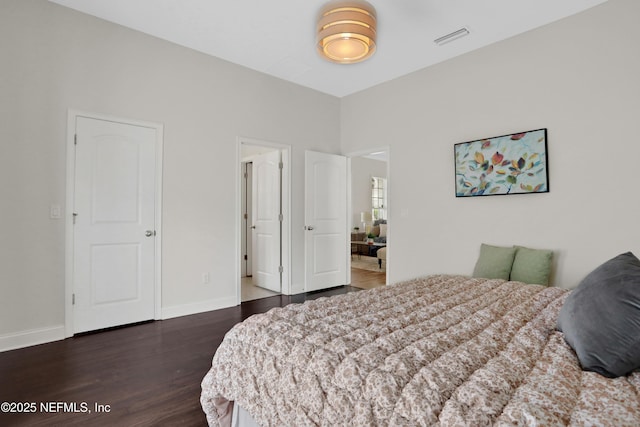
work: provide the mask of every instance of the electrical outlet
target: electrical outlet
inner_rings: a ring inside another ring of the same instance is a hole
[[[208,273],[203,273],[202,276],[202,283],[205,284],[211,283],[210,282],[210,274]]]

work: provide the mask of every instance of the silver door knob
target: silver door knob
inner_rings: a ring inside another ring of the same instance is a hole
[[[315,229],[314,228],[313,226],[312,226],[306,226],[305,229],[310,231]]]
[[[155,235],[155,231],[153,230],[146,230],[145,235],[146,237],[150,237]]]

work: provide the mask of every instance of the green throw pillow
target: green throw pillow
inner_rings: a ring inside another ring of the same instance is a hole
[[[483,244],[481,244],[480,254],[474,269],[473,277],[493,279],[500,279],[509,280],[510,273],[516,252],[516,248],[512,247],[500,247]]]
[[[551,264],[553,256],[553,251],[549,250],[544,250],[532,249],[524,247],[516,246],[516,252],[511,271],[510,280],[523,282],[529,284],[533,284],[548,285],[551,271]]]

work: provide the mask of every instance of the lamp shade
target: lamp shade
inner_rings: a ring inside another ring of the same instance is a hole
[[[321,55],[330,61],[338,63],[355,63],[365,60],[375,52],[376,46],[376,17],[375,8],[365,1],[357,0],[349,1],[335,1],[326,5],[321,11],[317,29],[317,48]]]
[[[366,222],[370,222],[372,219],[372,217],[371,212],[365,211],[364,211],[360,213],[361,218],[361,222],[366,223]]]

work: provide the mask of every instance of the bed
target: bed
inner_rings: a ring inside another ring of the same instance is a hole
[[[450,275],[434,275],[390,286],[294,304],[251,317],[230,330],[215,354],[211,368],[202,381],[201,403],[210,426],[230,425],[232,406],[241,407],[258,425],[271,426],[343,425],[364,426],[465,425],[594,425],[640,426],[640,371],[613,379],[581,369],[576,354],[556,328],[558,314],[570,291],[562,289],[502,280]]]

